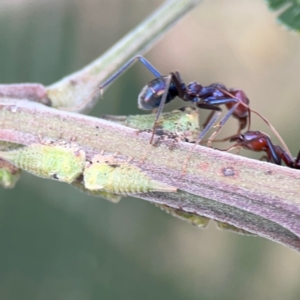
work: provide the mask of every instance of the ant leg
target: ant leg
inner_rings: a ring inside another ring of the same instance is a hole
[[[150,145],[152,145],[157,126],[158,120],[162,112],[169,90],[170,85],[175,75],[172,73],[171,73],[167,76],[166,80],[166,84],[164,92],[162,96],[161,101],[158,108],[157,107],[157,111],[154,123],[150,140]],[[140,163],[140,164],[144,162],[147,156],[149,149],[146,149],[146,151],[145,155],[141,158]]]
[[[211,147],[212,142],[217,135],[218,135],[222,128],[229,118],[233,113],[236,109],[237,107],[240,103],[239,102],[234,105],[233,106],[226,114],[223,119],[219,122],[218,127],[214,133],[209,137],[207,144],[208,147]]]
[[[231,89],[228,91],[221,88],[217,88],[226,95],[238,101],[239,102],[241,107],[237,107],[234,116],[235,117],[239,120],[239,129],[237,134],[240,134],[242,130],[246,127],[247,123],[247,119],[249,119],[248,127],[247,131],[249,131],[251,126],[251,110],[249,106],[249,102],[250,102],[246,95],[244,91],[237,89]],[[248,110],[247,111],[247,115],[245,110],[244,109]],[[243,116],[245,117],[241,117],[241,115]],[[231,107],[227,108],[230,109],[230,108]]]
[[[299,165],[300,159],[300,149],[298,153],[298,154],[295,160],[295,164],[296,168],[300,168],[300,163]]]
[[[251,122],[251,112],[254,113],[260,117],[270,128],[275,135],[279,140],[286,152],[291,158],[292,156],[289,149],[284,141],[280,135],[274,127],[266,118],[256,111],[249,108],[248,104],[245,101],[245,103],[235,96],[229,92],[221,88],[217,88],[221,91],[226,95],[227,95],[233,98],[234,99],[239,100],[241,105],[245,106],[243,107],[248,107],[249,117],[248,131],[249,131]]]
[[[300,169],[300,149],[297,156],[297,157],[292,159],[292,168],[299,169]],[[291,166],[289,165],[288,165],[286,161],[288,161],[288,155],[289,154],[285,153],[284,154],[283,160],[285,161],[286,165]]]
[[[96,89],[80,106],[70,110],[71,109],[65,108],[60,108],[66,110],[75,111],[79,110],[85,106],[86,104],[90,102],[92,98],[94,98],[96,94],[100,92],[101,97],[103,94],[104,88],[106,88],[114,81],[120,76],[137,61],[139,61],[156,77],[160,77],[162,76],[158,70],[146,59],[142,56],[140,55],[136,55],[138,56],[133,57],[122,66]]]
[[[171,73],[167,76],[165,89],[158,108],[157,109],[156,117],[154,123],[152,131],[152,135],[150,140],[150,144],[152,144],[152,143],[154,136],[157,125],[158,120],[162,112],[169,90],[170,85],[172,81],[174,75],[175,74]]]
[[[239,144],[234,144],[234,145],[229,147],[225,149],[214,148],[215,150],[227,152],[233,150],[233,149],[237,149],[237,151],[240,151],[241,147],[241,145]]]
[[[160,77],[162,76],[158,70],[147,60],[142,56],[141,55],[137,55],[128,61],[121,67],[111,76],[104,82],[99,86],[98,90],[100,90],[102,95],[102,91],[107,87],[121,75],[129,68],[138,60],[139,61],[156,77]]]
[[[222,112],[221,108],[220,110],[216,110],[214,114],[211,118],[206,126],[202,131],[199,136],[195,144],[192,148],[189,153],[185,159],[183,163],[182,172],[184,175],[186,172],[186,168],[189,160],[196,146],[200,143],[202,139],[213,126],[220,116]]]
[[[179,72],[177,71],[174,73],[169,73],[172,74],[172,82],[174,83],[178,93],[178,97],[182,99],[184,98],[184,91],[182,87],[182,83],[183,83]]]
[[[244,129],[246,126],[247,120],[247,116],[246,118],[240,119],[239,120],[240,125],[237,134],[233,135],[231,135],[227,137],[220,139],[214,139],[210,141],[211,143],[214,142],[219,142],[217,143],[228,141],[233,137],[236,135],[240,135],[243,128]],[[213,114],[213,112],[211,112],[209,116],[207,118],[205,122],[204,122],[202,126],[205,127],[209,121]],[[204,141],[202,141],[201,144],[207,144],[208,142],[208,140]],[[250,124],[250,112],[249,114],[249,126]]]
[[[215,111],[211,118],[204,129],[201,132],[196,142],[196,144],[198,144],[200,143],[202,139],[213,126],[219,118],[221,114],[222,111],[221,110],[219,111]]]
[[[211,111],[209,115],[206,119],[206,121],[202,124],[202,128],[203,126],[205,128],[211,119],[215,112],[216,111]]]
[[[261,156],[259,160],[262,161],[270,162],[270,158],[266,155],[263,155],[262,158]]]
[[[251,112],[256,114],[257,115],[267,124],[278,139],[282,145],[287,154],[291,157],[292,157],[292,154],[291,154],[289,149],[284,141],[280,135],[271,123],[262,115],[256,111],[251,109]]]
[[[269,150],[267,153],[269,157],[269,161],[275,163],[273,164],[281,165],[281,159],[280,152],[284,152],[283,153],[284,156],[286,154],[285,151],[278,146],[276,146],[273,144],[268,136],[265,136],[266,140]],[[287,154],[287,156],[288,160],[290,160],[290,156],[289,158]],[[286,160],[285,162],[287,162]]]

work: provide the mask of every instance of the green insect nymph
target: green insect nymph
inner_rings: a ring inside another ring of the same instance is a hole
[[[118,195],[113,193],[110,193],[104,190],[90,190],[86,188],[83,182],[79,181],[74,181],[72,184],[75,188],[86,194],[90,196],[101,198],[110,202],[115,203],[119,203],[122,197],[122,195]]]
[[[10,162],[17,167],[22,169],[37,176],[45,178],[58,180],[64,182],[71,183],[82,173],[85,165],[85,152],[74,145],[68,144],[40,144],[36,143],[11,151],[0,151],[0,158],[1,158]]]
[[[84,185],[89,190],[103,190],[109,193],[124,195],[131,194],[135,194],[153,192],[176,192],[177,188],[165,184],[152,179],[137,167],[126,162],[124,163],[115,163],[113,156],[96,155],[93,159],[91,164],[86,166],[84,173]]]
[[[18,180],[19,180],[21,174],[21,170],[10,163],[4,160],[0,159],[0,186],[2,186],[5,188],[13,188]]]
[[[179,209],[173,208],[169,206],[160,204],[154,204],[158,207],[164,211],[175,217],[176,217],[189,223],[200,228],[206,228],[210,220],[209,218],[192,213],[183,211]]]
[[[199,113],[196,107],[186,106],[170,112],[162,113],[156,125],[156,129],[155,133],[161,137],[174,139],[180,141],[184,141],[193,143],[196,142],[200,132],[199,119]],[[155,120],[155,114],[151,114],[147,115],[142,115],[120,116],[104,116],[105,119],[111,120],[132,128],[137,129],[141,131],[145,131],[152,132],[153,125]]]

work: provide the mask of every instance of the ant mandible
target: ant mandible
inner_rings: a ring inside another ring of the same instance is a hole
[[[231,137],[230,142],[237,142],[233,146],[225,150],[230,150],[237,147],[242,147],[246,149],[259,152],[262,151],[266,152],[267,156],[265,157],[267,161],[281,166],[283,160],[288,167],[296,169],[300,169],[300,150],[296,158],[292,158],[287,152],[278,145],[274,145],[269,137],[265,133],[258,131],[248,131],[243,134],[237,135]]]
[[[172,72],[167,76],[162,76],[158,70],[148,61],[144,57],[137,55],[131,59],[126,63],[102,84],[96,90],[102,92],[115,80],[137,61],[141,62],[156,78],[148,83],[141,91],[138,97],[138,107],[143,110],[151,110],[157,108],[157,113],[150,142],[152,143],[157,122],[165,104],[171,101],[177,96],[183,100],[193,102],[199,108],[212,110],[212,114],[208,118],[203,129],[198,138],[198,144],[209,130],[216,122],[220,116],[222,110],[219,105],[225,104],[228,109],[227,113],[219,123],[218,128],[211,136],[208,141],[208,146],[210,146],[213,139],[219,132],[230,116],[237,118],[239,122],[239,128],[238,133],[245,128],[249,119],[248,130],[250,126],[250,115],[249,100],[244,92],[238,89],[228,89],[223,85],[219,83],[214,83],[207,86],[203,86],[196,82],[192,82],[187,85],[181,79],[179,72]]]

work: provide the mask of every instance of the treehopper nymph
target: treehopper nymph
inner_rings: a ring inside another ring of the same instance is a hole
[[[85,167],[84,174],[84,184],[86,189],[93,191],[98,190],[102,190],[110,193],[122,195],[146,193],[151,192],[176,192],[177,188],[165,184],[152,179],[148,176],[139,168],[127,162],[121,163],[116,163],[113,156],[104,156],[100,154],[93,158],[91,163]]]
[[[1,158],[10,162],[15,166],[35,175],[40,177],[57,180],[69,183],[73,182],[83,171],[85,163],[85,152],[74,145],[68,144],[40,144],[36,143],[11,151],[0,151],[0,158]]]
[[[203,216],[190,212],[188,212],[165,205],[157,204],[155,204],[155,205],[171,215],[187,222],[191,224],[200,228],[206,228],[208,224],[211,219],[207,217]],[[229,231],[240,234],[245,235],[256,235],[252,233],[242,229],[230,224],[215,220],[214,220],[217,228],[221,230]]]
[[[200,228],[206,228],[210,220],[209,218],[195,214],[190,212],[186,212],[182,210],[170,207],[170,206],[158,204],[154,204],[159,208],[173,216],[185,221],[186,221],[191,224]]]
[[[237,227],[233,225],[226,223],[215,220],[217,228],[221,230],[230,231],[236,233],[238,233],[244,235],[250,235],[254,236],[256,235],[252,233],[243,229]]]
[[[21,172],[21,170],[10,163],[4,160],[0,159],[0,185],[4,187],[5,188],[13,188],[18,180],[19,180]]]
[[[72,184],[75,188],[86,194],[90,196],[102,198],[103,199],[113,203],[117,203],[121,200],[122,196],[116,194],[110,193],[104,190],[90,190],[85,187],[83,182],[81,180],[79,181],[77,180],[72,183]]]
[[[159,119],[156,124],[155,130],[155,134],[159,136],[158,142],[161,140],[171,139],[175,141],[184,141],[192,143],[195,143],[199,134],[200,130],[199,121],[199,113],[197,108],[190,106],[186,106],[170,112],[162,113]],[[119,116],[103,116],[104,118],[141,131],[152,132],[153,125],[156,116],[153,113],[148,115],[141,115]]]

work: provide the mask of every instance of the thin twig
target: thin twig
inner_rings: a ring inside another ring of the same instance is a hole
[[[69,109],[73,111],[83,111],[85,107],[81,104],[92,95],[92,93],[96,90],[98,85],[119,68],[125,62],[132,57],[138,54],[144,54],[160,38],[184,16],[188,12],[201,2],[201,0],[168,0],[143,22],[119,41],[100,57],[82,69],[49,86],[47,89],[49,99],[51,99],[53,107],[60,108]],[[89,102],[89,109],[93,104],[93,102]]]

